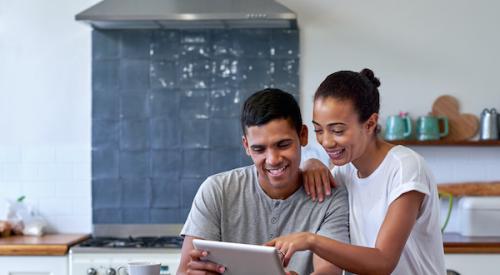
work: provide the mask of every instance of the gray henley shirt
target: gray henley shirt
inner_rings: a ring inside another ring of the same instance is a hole
[[[345,243],[349,243],[348,220],[348,201],[347,192],[344,186],[339,186],[334,189],[331,196],[327,196],[322,203],[312,201],[306,194],[302,187],[285,200],[272,199],[263,191],[259,183],[255,166],[251,165],[214,175],[207,178],[200,187],[195,197],[188,217],[181,232],[182,237],[186,235],[209,240],[255,244],[262,244],[276,237],[296,232],[309,232],[319,234]],[[302,274],[309,274],[313,272],[312,259],[312,252],[304,251],[295,254],[292,258],[288,268]]]

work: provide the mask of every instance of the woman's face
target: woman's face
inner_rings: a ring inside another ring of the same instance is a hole
[[[372,140],[377,123],[377,114],[373,114],[366,122],[360,123],[358,114],[350,100],[340,100],[330,97],[317,99],[314,103],[313,114],[313,124],[317,140],[324,148],[328,154],[333,164],[339,166],[355,161],[363,155],[368,145]]]

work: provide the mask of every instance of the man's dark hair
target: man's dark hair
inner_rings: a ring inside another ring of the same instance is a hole
[[[302,127],[302,119],[299,105],[292,95],[281,90],[268,88],[257,92],[251,95],[244,103],[241,115],[241,126],[244,134],[247,135],[247,127],[264,125],[273,120],[278,119],[287,119],[295,129],[300,136],[300,134]]]

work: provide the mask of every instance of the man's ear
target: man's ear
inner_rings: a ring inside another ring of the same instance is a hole
[[[302,125],[302,127],[300,133],[299,139],[300,141],[300,145],[302,146],[306,146],[308,143],[308,129],[306,125]]]
[[[242,143],[246,152],[247,155],[250,156],[249,148],[248,143],[248,141],[245,135],[243,135],[242,138]]]
[[[373,113],[368,119],[366,123],[366,127],[369,133],[371,134],[375,132],[376,132],[378,120],[378,113]]]

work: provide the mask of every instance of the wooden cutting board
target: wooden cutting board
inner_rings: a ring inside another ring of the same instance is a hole
[[[454,97],[449,95],[444,95],[437,98],[434,102],[432,108],[432,115],[437,116],[444,116],[448,117],[449,127],[449,134],[441,139],[451,141],[456,141],[467,140],[475,136],[478,130],[479,126],[479,121],[476,115],[470,114],[464,114],[460,113],[458,100]]]
[[[15,236],[4,238],[0,238],[0,255],[9,256],[32,255],[30,256],[47,255],[53,256],[64,255],[68,252],[69,247],[82,241],[90,237],[86,234],[54,234],[52,235],[46,235],[38,237],[34,236]]]

